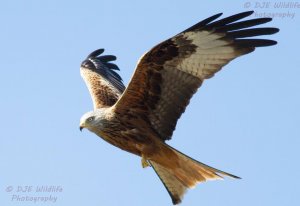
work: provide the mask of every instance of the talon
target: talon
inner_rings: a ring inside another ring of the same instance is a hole
[[[150,166],[147,160],[144,155],[142,155],[141,164],[142,162],[142,167],[145,168],[149,166]]]

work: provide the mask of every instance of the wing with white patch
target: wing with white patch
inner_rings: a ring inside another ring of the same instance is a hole
[[[127,88],[121,97],[115,105],[115,112],[125,117],[134,116],[138,116],[147,121],[157,133],[162,140],[166,140],[170,139],[175,128],[177,121],[187,106],[192,96],[200,86],[204,80],[211,77],[225,65],[230,61],[239,56],[252,52],[257,47],[274,45],[277,41],[262,39],[253,39],[248,37],[273,34],[279,31],[277,28],[248,28],[271,21],[271,18],[261,18],[236,22],[237,21],[251,15],[253,11],[237,14],[217,21],[213,21],[222,15],[218,14],[204,20],[173,37],[157,45],[144,55],[140,60],[133,76]]]
[[[116,60],[116,57],[111,55],[106,55],[98,56],[104,52],[104,49],[98,49],[90,54],[81,64],[80,72],[88,88],[92,98],[95,109],[102,107],[112,106],[118,100],[125,88],[122,82],[121,77],[113,70],[119,70],[118,66],[110,62],[111,61]]]

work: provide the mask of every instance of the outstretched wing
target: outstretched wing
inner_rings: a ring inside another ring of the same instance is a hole
[[[118,66],[109,62],[117,59],[116,57],[111,55],[106,55],[98,56],[104,52],[104,49],[99,49],[88,55],[88,56],[81,64],[80,72],[88,88],[94,104],[94,109],[111,106],[117,101],[125,89],[125,87],[122,82],[121,77],[113,70],[119,70]]]
[[[213,21],[223,14],[218,14],[204,20],[189,28],[175,36],[157,45],[144,55],[140,60],[133,76],[127,88],[122,96],[114,106],[117,113],[124,117],[140,117],[148,121],[158,134],[162,140],[167,140],[171,138],[174,129],[179,118],[184,111],[192,96],[201,85],[204,80],[210,78],[232,59],[251,52],[257,47],[276,45],[277,42],[272,40],[246,38],[249,37],[273,34],[279,31],[277,28],[258,28],[244,29],[271,21],[271,18],[260,18],[236,22],[237,21],[251,15],[253,11],[240,13],[217,21]]]

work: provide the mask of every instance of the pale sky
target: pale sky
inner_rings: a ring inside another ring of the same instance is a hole
[[[23,205],[28,206],[34,205],[73,206],[89,205],[98,206],[135,206],[171,205],[171,199],[159,179],[151,168],[142,169],[140,158],[111,146],[95,135],[86,130],[81,133],[78,129],[81,115],[92,109],[92,103],[87,89],[79,73],[80,62],[92,51],[99,48],[106,48],[105,53],[118,56],[116,63],[122,69],[119,73],[127,86],[137,61],[142,54],[158,43],[193,25],[203,19],[220,12],[224,13],[224,17],[248,10],[255,10],[253,17],[274,16],[274,20],[264,26],[277,27],[281,30],[278,34],[266,37],[278,41],[278,45],[267,48],[260,48],[250,54],[234,60],[213,78],[206,81],[193,98],[187,110],[179,121],[172,140],[167,143],[199,161],[241,177],[241,180],[228,179],[201,184],[186,194],[182,205],[195,206],[203,205],[208,206],[266,206],[299,205],[300,183],[298,176],[300,172],[299,158],[300,138],[300,72],[299,49],[300,2],[281,6],[272,1],[265,5],[262,1],[190,1],[95,1],[39,1],[35,0],[17,1],[2,0],[0,4],[0,52],[2,67],[0,78],[1,109],[0,162],[0,205],[7,206]],[[45,186],[51,191],[36,192],[36,188]]]

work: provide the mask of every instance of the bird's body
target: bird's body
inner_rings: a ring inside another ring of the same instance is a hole
[[[193,187],[198,183],[210,180],[220,179],[224,176],[238,177],[206,165],[187,156],[166,144],[165,141],[171,139],[178,120],[184,111],[193,95],[205,80],[210,78],[225,65],[235,58],[254,51],[256,47],[269,46],[276,44],[273,40],[246,38],[256,36],[273,34],[279,31],[275,28],[259,28],[243,29],[272,21],[269,17],[235,22],[252,14],[254,12],[244,12],[214,22],[221,14],[215,15],[204,20],[154,47],[141,58],[127,88],[123,85],[121,77],[113,70],[120,70],[115,64],[111,63],[117,57],[110,55],[99,56],[104,52],[102,48],[91,53],[81,65],[81,74],[91,94],[94,105],[94,110],[83,115],[80,121],[80,128],[86,128],[116,147],[142,157],[142,167],[151,165],[165,186],[171,197],[174,204],[180,203],[186,190]]]
[[[89,130],[95,133],[106,141],[115,146],[121,149],[139,156],[143,153],[144,148],[150,148],[153,143],[154,138],[150,138],[155,134],[147,126],[143,120],[133,117],[129,119],[127,117],[123,117],[114,112],[112,107],[108,108],[104,108],[98,109],[91,113],[89,113],[93,115],[97,114],[97,124],[93,127],[89,128]],[[123,118],[127,118],[126,120],[126,124],[124,124]]]
[[[89,116],[95,116],[96,113],[97,120],[94,122],[97,122],[94,127],[90,127],[89,130],[97,135],[109,143],[121,149],[136,155],[143,157],[148,160],[158,161],[162,160],[164,156],[169,157],[164,152],[168,150],[168,146],[161,140],[152,128],[147,122],[140,118],[133,116],[129,118],[118,114],[113,111],[113,108],[102,108],[86,114]],[[84,119],[88,118],[85,115],[83,118]]]
[[[176,178],[185,183],[184,185],[175,187],[175,191],[169,186],[178,184],[175,179],[170,182],[163,182],[171,195],[174,204],[179,203],[187,187],[188,188],[194,187],[197,182],[216,179],[222,179],[221,175],[229,176],[235,178],[240,178],[233,175],[208,166],[196,161],[172,148],[159,138],[159,136],[145,120],[133,116],[129,118],[121,115],[113,111],[113,107],[109,108],[103,108],[90,112],[83,116],[82,121],[86,119],[92,118],[95,124],[91,126],[87,127],[90,131],[94,133],[109,143],[121,149],[142,157],[142,166],[145,167],[151,165],[160,177],[167,173],[168,179]]]

